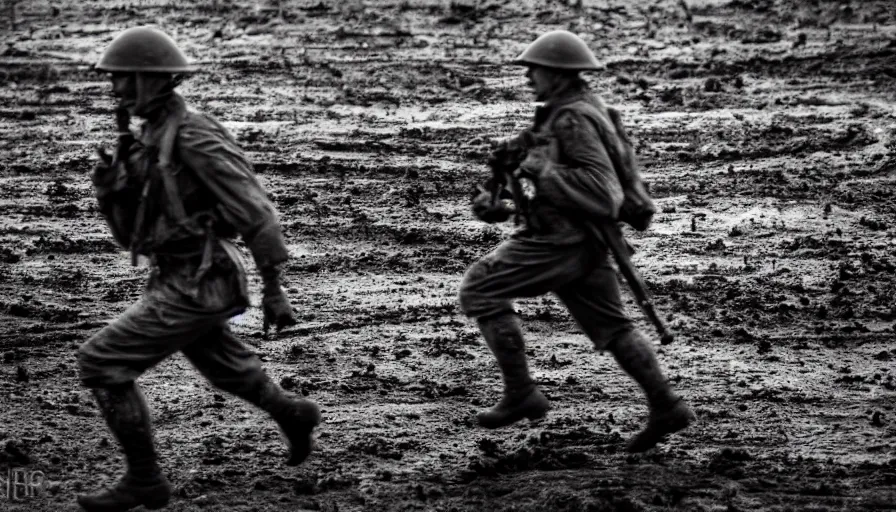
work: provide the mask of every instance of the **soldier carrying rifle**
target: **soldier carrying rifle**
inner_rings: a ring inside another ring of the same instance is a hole
[[[516,298],[555,293],[598,350],[609,350],[621,367],[643,388],[650,410],[647,426],[627,443],[627,451],[638,452],[652,448],[666,435],[686,428],[696,419],[685,401],[673,391],[658,363],[650,342],[637,330],[623,309],[615,272],[608,262],[609,250],[627,262],[627,248],[616,222],[623,221],[638,229],[646,229],[655,210],[636,168],[633,152],[617,111],[607,108],[581,78],[579,72],[600,69],[592,52],[581,39],[568,31],[552,31],[537,38],[513,63],[528,67],[526,75],[538,101],[545,103],[536,109],[534,126],[498,146],[489,159],[495,175],[473,200],[473,212],[485,222],[502,222],[515,212],[524,227],[470,267],[465,274],[458,297],[464,314],[476,319],[487,344],[496,357],[504,382],[504,396],[494,407],[477,415],[478,423],[485,428],[499,428],[521,420],[545,417],[551,405],[538,389],[528,369],[521,327],[511,301]],[[505,200],[505,183],[512,190],[513,208]]]
[[[138,256],[150,258],[151,272],[142,298],[79,348],[80,377],[84,385],[92,390],[104,418],[124,451],[128,470],[116,485],[97,494],[78,497],[78,503],[87,511],[123,511],[142,505],[153,510],[167,505],[172,489],[157,463],[148,406],[135,380],[144,372],[177,351],[181,351],[210,382],[266,411],[277,423],[290,446],[289,466],[301,463],[312,451],[312,431],[321,419],[318,405],[285,392],[264,373],[258,357],[233,335],[227,320],[249,307],[246,275],[232,239],[239,234],[252,254],[263,281],[263,319],[278,329],[295,323],[292,309],[281,285],[281,265],[289,258],[274,208],[242,152],[226,129],[211,117],[187,109],[183,98],[174,91],[180,75],[194,70],[172,39],[158,29],[138,27],[124,31],[107,48],[96,68],[110,73],[113,93],[119,100],[117,112],[119,143],[115,156],[104,154],[92,177],[100,210],[117,242],[130,250],[135,264]],[[131,114],[146,120],[136,138],[129,128]]]

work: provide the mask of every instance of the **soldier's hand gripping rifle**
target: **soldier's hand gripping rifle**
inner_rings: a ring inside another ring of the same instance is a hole
[[[135,141],[133,134],[130,130],[130,115],[126,108],[122,107],[118,107],[115,112],[116,118],[116,123],[119,139],[115,154],[114,156],[109,155],[104,148],[100,147],[96,149],[104,165],[111,171],[127,160],[129,153],[131,147]]]
[[[502,199],[501,195],[508,183],[508,177],[514,177],[509,180],[515,209],[515,223],[519,225],[521,217],[526,219],[527,226],[532,227],[535,220],[531,213],[530,203],[531,199],[521,185],[522,178],[520,164],[524,160],[529,149],[537,145],[535,135],[527,131],[512,139],[502,142],[490,156],[487,162],[493,174],[489,181],[489,192],[491,196],[491,207],[496,211],[500,211],[499,203]]]

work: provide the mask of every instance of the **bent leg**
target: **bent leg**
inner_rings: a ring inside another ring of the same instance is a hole
[[[643,389],[649,405],[650,413],[647,426],[628,442],[627,450],[631,452],[647,451],[661,441],[664,436],[684,429],[696,419],[692,411],[681,397],[675,393],[661,369],[655,353],[649,341],[636,329],[626,335],[619,337],[608,347],[621,368],[627,372]]]
[[[125,311],[120,317],[99,331],[79,348],[79,363],[81,380],[86,387],[93,388],[115,386],[132,382],[148,369],[194,341],[221,322],[221,317],[202,315],[182,310],[175,305],[161,303],[144,297]]]
[[[468,316],[475,318],[486,342],[496,359],[504,382],[504,396],[498,405],[477,415],[480,425],[489,429],[508,425],[526,417],[533,419],[543,417],[550,408],[547,400],[536,387],[530,375],[525,354],[525,344],[521,328],[511,305],[514,298],[541,295],[580,277],[587,267],[589,255],[582,245],[560,246],[528,240],[511,239],[503,243],[494,251],[473,264],[465,275],[460,288],[459,298],[462,311]]]
[[[224,323],[216,326],[200,337],[193,343],[183,348],[182,352],[203,376],[218,388],[254,403],[258,400],[252,400],[252,394],[258,387],[258,383],[269,379],[262,369],[261,362],[257,355],[235,337],[228,324]]]
[[[615,270],[610,266],[605,255],[595,255],[597,264],[584,278],[557,289],[555,293],[564,304],[579,326],[592,342],[597,350],[603,350],[612,340],[625,335],[634,328],[631,320],[626,314],[621,297]]]
[[[570,312],[598,350],[606,349],[610,351],[621,368],[637,382],[645,394],[651,412],[647,426],[628,443],[627,449],[632,452],[644,451],[653,447],[666,435],[686,428],[694,419],[693,414],[681,398],[674,391],[661,369],[655,353],[650,343],[635,327],[625,313],[621,299],[615,270],[604,260],[586,279],[558,290],[557,294],[567,306]]]
[[[79,364],[82,383],[92,389],[100,410],[126,456],[127,473],[115,486],[95,494],[79,496],[78,503],[87,511],[125,510],[142,505],[153,508],[160,508],[166,504],[170,496],[170,486],[158,467],[151,426],[151,418],[145,399],[135,381],[143,372],[196,339],[220,321],[219,317],[191,311],[179,303],[160,301],[146,295],[112,323],[99,331],[79,348]]]
[[[579,279],[592,267],[592,255],[584,244],[562,246],[530,240],[510,239],[472,265],[464,275],[459,291],[460,306],[463,313],[470,318],[485,318],[513,311],[512,300],[516,298],[544,295]]]
[[[557,293],[579,325],[592,341],[598,350],[608,349],[613,355],[617,362],[644,390],[652,410],[665,410],[680,399],[673,393],[661,370],[651,345],[634,326],[625,313],[621,299],[615,271],[605,260],[583,280],[560,289]]]
[[[234,336],[228,325],[224,324],[206,334],[196,342],[184,348],[183,353],[200,372],[215,386],[247,401],[267,412],[277,422],[290,445],[291,452],[287,464],[296,465],[305,460],[311,451],[313,442],[312,431],[320,422],[320,412],[318,406],[311,401],[286,392],[263,371],[259,358]]]

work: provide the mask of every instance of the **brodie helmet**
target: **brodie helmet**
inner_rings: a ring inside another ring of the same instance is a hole
[[[555,30],[541,35],[533,42],[514,60],[512,64],[525,65],[535,65],[559,69],[583,71],[601,69],[602,67],[584,41],[573,33],[563,30]]]
[[[128,28],[116,37],[109,45],[96,65],[96,69],[111,72],[156,72],[179,73],[195,71],[194,67],[178,47],[174,40],[161,30],[147,26]]]

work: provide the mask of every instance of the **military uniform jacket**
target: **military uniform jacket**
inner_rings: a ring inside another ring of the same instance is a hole
[[[225,241],[240,235],[247,244],[259,268],[272,267],[287,260],[288,255],[275,210],[239,147],[223,126],[208,116],[187,110],[181,96],[173,95],[154,118],[143,125],[141,135],[127,149],[127,160],[115,164],[102,180],[94,180],[99,207],[117,241],[136,254],[150,256],[159,265],[178,265],[202,260],[196,272],[200,274],[209,270],[224,251],[233,254],[232,246]],[[194,274],[196,281],[203,276]]]
[[[606,116],[606,106],[581,83],[555,94],[538,108],[534,125],[529,131],[539,145],[530,149],[526,158],[520,165],[523,175],[532,175],[536,185],[536,193],[531,206],[534,221],[514,236],[562,245],[582,242],[586,237],[583,222],[617,220],[624,197],[623,188],[609,151],[620,151],[617,147],[607,147],[616,144],[618,136]]]

